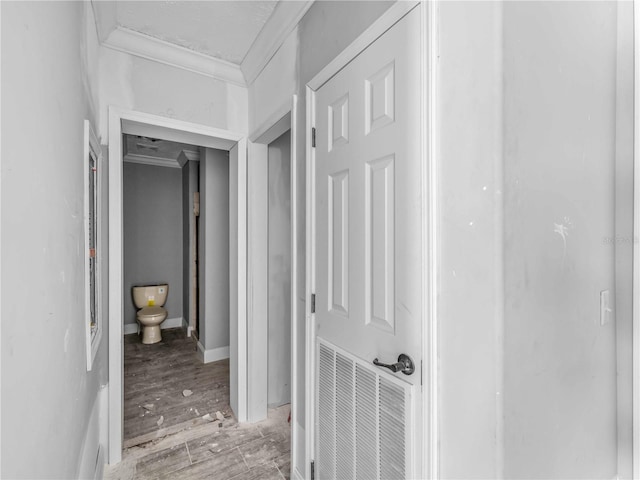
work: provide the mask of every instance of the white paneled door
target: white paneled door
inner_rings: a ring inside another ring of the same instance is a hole
[[[422,300],[422,260],[426,247],[422,245],[421,136],[421,107],[420,19],[419,8],[415,8],[357,56],[315,92],[315,123],[316,133],[314,185],[315,231],[315,259],[313,267],[315,278],[315,440],[314,463],[316,478],[328,479],[412,478],[416,474],[421,376]],[[374,365],[374,359],[399,371]],[[412,374],[406,357],[411,358],[414,368]]]

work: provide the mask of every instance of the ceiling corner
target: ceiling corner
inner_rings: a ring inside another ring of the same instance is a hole
[[[287,37],[294,29],[313,3],[314,0],[293,1],[284,1],[280,0],[278,4],[251,46],[240,66],[242,72],[247,85],[251,85],[259,75],[280,47]]]
[[[246,86],[245,78],[239,66],[229,62],[202,54],[192,50],[119,26],[117,26],[102,44],[107,47],[119,51],[197,73],[241,86]]]

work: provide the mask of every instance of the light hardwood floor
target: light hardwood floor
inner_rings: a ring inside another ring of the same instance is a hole
[[[163,342],[153,345],[142,345],[137,335],[125,335],[124,350],[125,363],[124,444],[123,459],[120,464],[106,467],[105,479],[131,480],[162,479],[214,479],[219,480],[290,479],[290,427],[287,421],[290,409],[289,405],[269,410],[268,419],[253,425],[238,425],[229,406],[229,367],[228,360],[203,365],[197,357],[195,342],[186,336],[182,329],[162,330]],[[216,417],[217,411],[225,417],[221,422]],[[182,394],[186,390],[191,390],[190,396]]]

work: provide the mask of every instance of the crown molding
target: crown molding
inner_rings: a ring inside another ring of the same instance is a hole
[[[251,85],[262,71],[280,47],[287,37],[294,29],[313,3],[313,0],[302,0],[300,1],[279,1],[276,6],[272,14],[254,41],[242,62],[240,66],[247,85]]]
[[[201,160],[198,152],[192,152],[184,150],[184,156],[180,155],[177,159],[145,155],[133,154],[127,153],[123,158],[124,162],[172,168],[181,168],[186,164],[186,160],[197,161]]]
[[[230,83],[245,87],[246,83],[242,70],[238,65],[197,52],[129,29],[119,26],[111,32],[103,44],[106,47],[119,51],[204,75]],[[285,2],[289,4],[298,2]]]
[[[199,151],[197,151],[183,150],[182,153],[186,156],[189,161],[199,161],[200,159],[200,155]]]

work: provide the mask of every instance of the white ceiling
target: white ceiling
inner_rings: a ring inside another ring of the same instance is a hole
[[[162,63],[211,77],[240,86],[250,85],[266,65],[312,4],[314,0],[297,0],[293,1],[273,0],[248,1],[244,0],[201,0],[197,1],[181,0],[174,1],[156,0],[135,1],[123,0],[112,1],[90,0],[95,17],[98,36],[101,45],[111,49]]]
[[[273,12],[278,1],[217,1],[116,1],[116,19],[117,25],[206,55],[240,65],[252,44]]]

